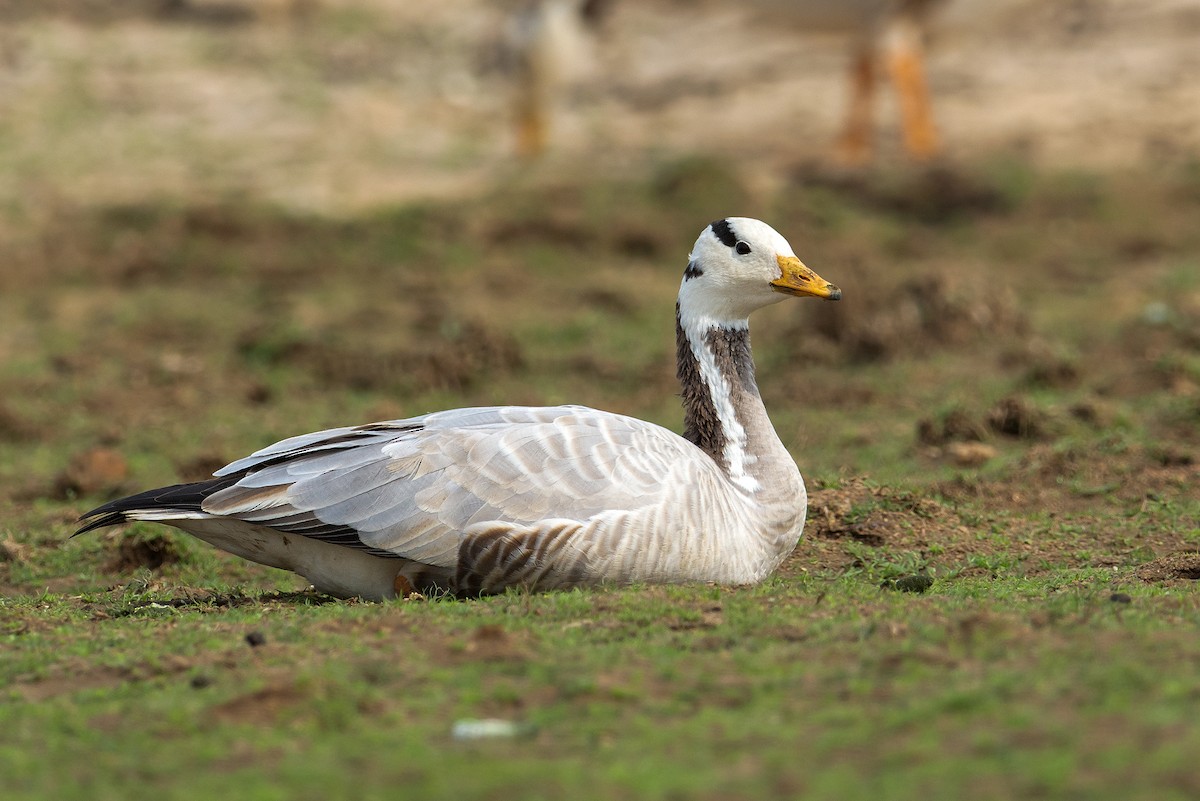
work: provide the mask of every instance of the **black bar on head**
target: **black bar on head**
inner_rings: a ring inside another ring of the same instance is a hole
[[[715,236],[725,245],[729,247],[735,246],[737,239],[727,218],[710,223],[710,226]]]

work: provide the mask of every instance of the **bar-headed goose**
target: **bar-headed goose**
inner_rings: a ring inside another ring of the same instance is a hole
[[[676,313],[678,366],[684,410],[683,436],[646,421],[580,406],[463,408],[406,419],[334,429],[286,439],[219,469],[212,480],[155,489],[105,504],[83,515],[79,533],[132,520],[165,522],[242,558],[300,573],[322,592],[380,600],[417,591],[472,596],[518,586],[541,590],[610,583],[711,581],[727,584],[750,584],[766,578],[796,546],[806,517],[806,491],[800,472],[774,430],[756,387],[748,327],[749,313],[792,295],[839,299],[842,292],[802,264],[782,235],[758,220],[730,217],[707,225],[693,247],[679,290]]]

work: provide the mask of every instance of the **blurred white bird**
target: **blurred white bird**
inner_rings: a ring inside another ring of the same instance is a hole
[[[797,35],[821,33],[843,35],[848,41],[850,60],[847,111],[834,153],[840,162],[861,165],[871,158],[875,88],[881,73],[885,74],[896,90],[901,114],[904,147],[912,157],[924,160],[935,154],[939,147],[925,72],[924,41],[932,14],[950,0],[743,0],[735,4],[720,0],[703,3],[671,4],[671,13],[702,13],[726,6],[764,16],[797,31]],[[510,16],[506,42],[514,76],[513,115],[516,121],[516,150],[522,157],[539,156],[547,147],[554,110],[566,86],[579,80],[593,62],[594,32],[598,21],[612,4],[598,0],[535,0]],[[703,50],[686,54],[703,58]]]
[[[509,18],[505,43],[511,58],[514,81],[513,107],[516,124],[516,150],[523,157],[536,157],[546,149],[554,108],[565,88],[585,75],[592,63],[592,32],[609,4],[607,0],[537,0],[526,4]]]

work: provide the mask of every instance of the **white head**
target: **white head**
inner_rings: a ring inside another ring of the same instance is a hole
[[[840,290],[811,271],[797,258],[788,242],[775,230],[761,221],[749,218],[732,217],[713,222],[702,232],[692,249],[679,293],[680,314],[688,324],[744,326],[751,311],[780,301],[787,295],[799,296],[808,295],[834,300],[841,299]]]

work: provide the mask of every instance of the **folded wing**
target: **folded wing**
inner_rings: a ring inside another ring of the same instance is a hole
[[[527,525],[550,518],[582,521],[608,510],[634,510],[662,502],[663,494],[722,479],[714,463],[684,439],[660,427],[637,419],[576,406],[534,408],[502,407],[458,409],[405,420],[330,430],[284,440],[216,472],[238,480],[204,499],[202,507],[206,513],[233,517],[287,531],[441,567],[453,567],[463,538],[473,526],[499,521]]]

